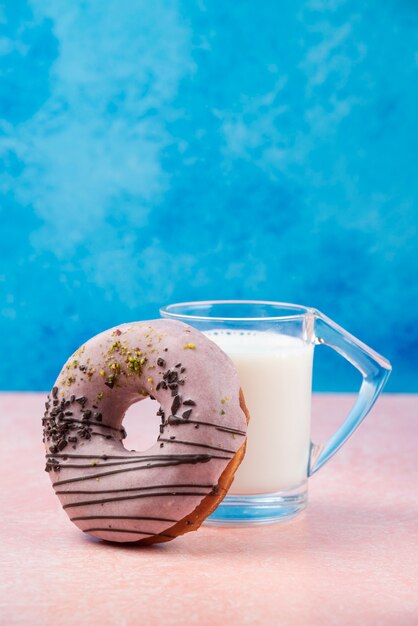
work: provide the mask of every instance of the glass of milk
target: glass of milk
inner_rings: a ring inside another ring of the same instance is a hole
[[[308,478],[327,462],[355,430],[368,413],[379,395],[391,371],[390,363],[317,310],[303,306],[285,303],[260,301],[206,301],[174,304],[161,308],[162,317],[179,320],[196,327],[230,356],[236,366],[250,417],[248,429],[246,454],[236,473],[228,494],[206,523],[217,525],[257,524],[281,521],[292,518],[306,507]],[[312,376],[314,348],[319,345],[326,345],[334,349],[361,372],[363,380],[356,402],[346,419],[334,435],[323,444],[313,444],[310,437]]]

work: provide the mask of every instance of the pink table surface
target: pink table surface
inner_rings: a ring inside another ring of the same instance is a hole
[[[386,395],[380,400],[364,424],[328,466],[311,479],[309,509],[296,520],[282,524],[238,529],[204,528],[172,542],[145,548],[113,545],[90,540],[71,525],[53,493],[44,466],[40,421],[44,398],[42,394],[0,394],[0,405],[3,427],[1,442],[2,515],[0,611],[0,624],[49,625],[194,625],[310,625],[365,626],[418,624],[418,396]],[[313,399],[314,434],[320,438],[333,430],[354,399],[348,395],[318,395]],[[139,420],[128,422],[135,440],[139,440]]]

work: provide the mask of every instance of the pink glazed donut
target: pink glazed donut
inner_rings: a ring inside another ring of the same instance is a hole
[[[170,320],[155,320],[121,325],[95,336],[77,350],[64,366],[48,398],[43,422],[46,451],[46,465],[53,487],[70,519],[84,532],[107,541],[148,543],[168,541],[186,532],[197,529],[224,497],[244,455],[248,417],[236,369],[227,355],[201,332],[183,323]],[[128,407],[148,396],[159,401],[160,433],[155,444],[147,451],[139,453],[125,449],[122,442],[126,435],[122,422]]]

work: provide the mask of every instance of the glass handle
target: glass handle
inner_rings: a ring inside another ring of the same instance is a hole
[[[369,412],[383,388],[391,371],[391,364],[383,357],[357,339],[320,312],[314,310],[315,335],[317,344],[329,346],[341,355],[360,371],[363,377],[361,387],[355,403],[345,420],[336,432],[323,444],[318,444],[311,443],[311,450],[308,476],[312,475],[326,463],[339,449],[357,428]]]

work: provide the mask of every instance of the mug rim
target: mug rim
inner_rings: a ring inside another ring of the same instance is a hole
[[[230,321],[243,322],[250,321],[254,322],[261,321],[279,321],[294,320],[303,318],[306,314],[315,312],[312,308],[302,305],[285,302],[262,300],[212,300],[196,301],[180,302],[167,305],[160,308],[160,315],[167,318],[174,319],[187,319],[201,321]],[[248,316],[242,317],[219,316],[190,314],[186,312],[177,313],[172,309],[181,308],[198,308],[199,305],[203,306],[214,305],[262,305],[266,306],[292,310],[298,313],[283,315],[273,315],[249,317]]]

